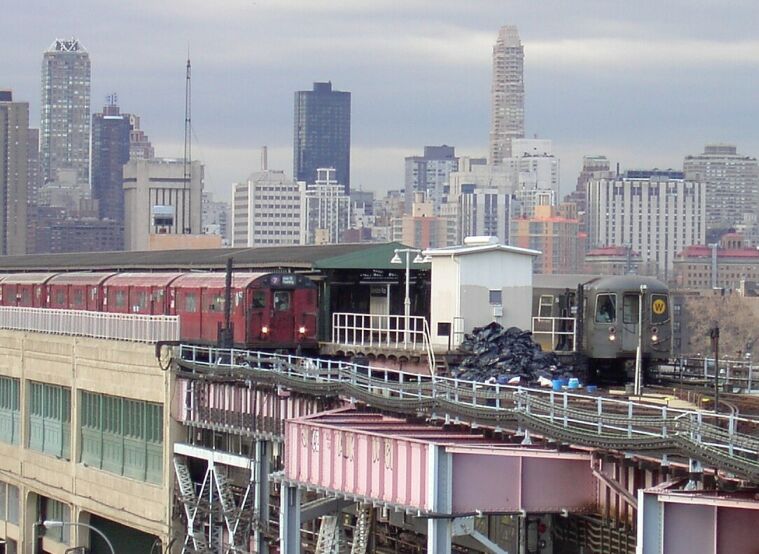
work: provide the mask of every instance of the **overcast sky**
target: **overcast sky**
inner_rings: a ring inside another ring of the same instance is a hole
[[[486,155],[488,144],[492,45],[502,24],[517,24],[525,47],[526,132],[553,139],[555,152],[562,158],[562,191],[573,189],[583,154],[605,154],[624,167],[681,167],[683,155],[700,152],[705,142],[736,142],[743,153],[759,155],[759,3],[755,0],[513,0],[181,0],[75,1],[3,0],[3,32],[0,36],[0,88],[11,87],[16,97],[32,103],[32,125],[39,126],[40,68],[42,53],[55,38],[78,37],[89,51],[92,63],[92,108],[99,111],[108,93],[117,92],[122,110],[138,114],[160,157],[182,155],[185,59],[189,45],[193,67],[193,154],[206,164],[206,186],[227,200],[233,183],[259,168],[259,146],[269,145],[269,166],[292,172],[293,91],[311,88],[312,81],[332,80],[334,88],[352,92],[352,187],[379,190],[402,187],[404,156],[420,153],[425,144],[452,144],[462,155]]]

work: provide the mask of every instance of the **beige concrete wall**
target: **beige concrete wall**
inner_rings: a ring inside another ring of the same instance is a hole
[[[21,445],[0,444],[0,480],[18,486],[22,502],[21,511],[19,552],[31,552],[32,528],[35,510],[33,505],[22,505],[33,503],[35,493],[64,502],[70,506],[72,521],[81,521],[86,515],[80,516],[81,512],[89,512],[158,537],[166,544],[170,535],[171,505],[173,478],[171,463],[176,426],[170,424],[170,393],[173,389],[172,374],[161,370],[154,355],[154,345],[115,341],[0,330],[0,375],[20,378],[22,416],[21,431]],[[163,404],[164,429],[163,482],[159,485],[135,480],[78,464],[80,444],[79,427],[79,394],[82,390]],[[71,460],[61,459],[22,447],[27,441],[27,407],[26,392],[28,379],[65,386],[71,388]],[[7,525],[8,537],[14,538],[14,526]],[[76,530],[72,527],[71,536],[76,537]],[[57,543],[46,540],[52,547]]]

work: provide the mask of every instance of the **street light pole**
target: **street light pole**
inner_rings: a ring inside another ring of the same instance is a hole
[[[410,341],[410,314],[411,310],[410,287],[410,268],[412,261],[409,256],[413,253],[417,254],[412,263],[420,264],[428,262],[430,258],[421,256],[423,250],[414,248],[394,249],[394,255],[390,262],[394,264],[403,264],[404,260],[400,258],[399,254],[405,254],[405,288],[404,309],[404,323],[405,327],[404,334],[404,348],[407,349]]]
[[[636,353],[635,380],[634,383],[634,393],[636,396],[640,396],[642,391],[642,349],[643,327],[643,308],[645,292],[647,289],[647,285],[643,284],[640,286],[639,303],[638,326],[638,343]]]
[[[86,523],[46,520],[41,522],[35,522],[33,525],[35,532],[33,533],[35,542],[35,544],[37,539],[36,534],[36,528],[40,526],[46,529],[69,526],[79,526],[88,528],[96,533],[105,541],[111,552],[111,554],[115,554],[115,550],[112,543],[102,531],[91,525]]]
[[[716,323],[710,330],[710,336],[715,359],[714,397],[714,408],[715,414],[719,412],[719,345],[720,329],[718,323]]]

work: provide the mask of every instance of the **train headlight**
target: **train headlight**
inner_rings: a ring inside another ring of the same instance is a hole
[[[609,329],[609,333],[608,337],[609,341],[613,341],[612,342],[616,340],[616,332],[614,327],[610,327]]]
[[[304,335],[306,334],[306,330],[307,330],[305,326],[300,326],[298,330],[299,334]]]
[[[651,341],[655,343],[658,341],[658,328],[656,327],[652,327],[651,330]]]
[[[269,327],[267,326],[262,326],[261,329],[261,333],[265,335],[269,333]]]

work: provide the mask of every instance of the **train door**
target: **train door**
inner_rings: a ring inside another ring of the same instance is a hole
[[[293,290],[272,290],[272,315],[270,321],[270,334],[272,342],[277,343],[293,343],[295,339],[294,335],[295,327],[293,304]]]
[[[622,345],[622,350],[627,351],[636,351],[638,343],[639,324],[640,294],[633,292],[627,292],[623,294],[623,308],[622,319],[623,331],[621,335]]]
[[[87,293],[86,304],[86,309],[92,311],[106,311],[102,308],[101,299],[101,292],[99,286],[91,286],[89,287],[83,287],[83,289],[88,289]]]
[[[202,312],[200,308],[200,289],[192,289],[183,287],[176,289],[176,313],[180,315],[182,335],[185,337],[192,337],[197,338],[201,337],[202,323]]]
[[[268,291],[263,289],[252,289],[248,289],[247,300],[248,305],[247,314],[247,318],[246,343],[249,344],[269,337],[263,336],[269,333],[269,323],[267,319],[267,295]],[[262,332],[266,328],[267,333]]]

